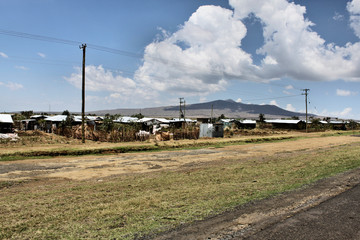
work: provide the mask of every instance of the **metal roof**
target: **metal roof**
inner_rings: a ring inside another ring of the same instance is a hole
[[[178,119],[180,118],[174,118],[170,121],[173,122],[184,122],[184,120],[183,118]],[[185,120],[187,122],[196,122],[196,120],[186,119]]]
[[[170,120],[168,120],[164,118],[157,118],[155,119],[161,123],[170,123]]]
[[[45,115],[33,115],[29,118],[33,119],[40,118],[46,118],[50,116]]]
[[[59,122],[66,121],[67,115],[56,115],[54,116],[53,116],[45,118],[46,121]]]
[[[240,123],[245,124],[256,124],[256,121],[254,120],[241,120]]]
[[[266,123],[272,123],[287,124],[297,124],[301,121],[303,120],[287,120],[279,119],[277,120],[265,120]]]
[[[12,118],[10,114],[0,114],[0,122],[3,123],[14,123]]]
[[[131,117],[123,116],[124,117],[119,117],[119,118],[114,120],[114,122],[127,123],[131,123],[139,121],[137,120],[139,119],[135,117]]]
[[[330,120],[330,122],[328,123],[333,124],[341,124],[345,123],[342,121]]]

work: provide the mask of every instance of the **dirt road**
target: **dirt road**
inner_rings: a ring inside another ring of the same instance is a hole
[[[279,153],[285,153],[297,151],[308,151],[320,149],[325,149],[334,146],[356,142],[360,142],[360,137],[344,136],[337,136],[333,137],[318,137],[299,139],[295,141],[255,144],[226,146],[221,148],[208,148],[192,150],[171,151],[155,152],[131,153],[112,155],[104,155],[73,157],[56,157],[48,159],[34,159],[5,162],[0,160],[0,181],[26,180],[48,178],[62,178],[76,180],[99,179],[122,174],[131,174],[148,172],[162,170],[170,170],[194,166],[208,162],[219,160],[234,159],[245,160],[252,157],[264,157]]]

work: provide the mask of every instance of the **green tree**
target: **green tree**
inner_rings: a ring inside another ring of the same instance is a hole
[[[34,114],[33,111],[21,111],[21,115],[22,115],[26,118],[24,119],[28,119]]]
[[[218,119],[220,120],[221,119],[226,119],[225,115],[223,114],[221,114]]]
[[[260,113],[259,116],[259,122],[263,123],[264,121],[265,123],[265,115],[262,113]]]
[[[106,114],[104,118],[103,122],[100,128],[105,131],[109,132],[109,131],[113,130],[114,124],[113,119],[114,121],[115,116],[108,114]]]
[[[130,116],[132,117],[135,117],[139,119],[141,119],[145,117],[145,116],[140,113],[136,114]]]
[[[68,110],[64,110],[62,113],[62,115],[70,116],[71,114]]]

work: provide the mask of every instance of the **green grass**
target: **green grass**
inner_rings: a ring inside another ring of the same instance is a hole
[[[360,166],[360,144],[354,144],[341,146],[330,150],[321,150],[314,152],[285,153],[272,157],[242,161],[235,159],[229,161],[215,162],[196,168],[178,171],[160,171],[155,173],[126,176],[100,181],[50,181],[45,184],[38,184],[31,182],[13,186],[9,183],[2,183],[0,193],[0,238],[29,239],[130,239],[159,232],[187,223],[220,213],[255,199],[262,199],[278,193],[293,189],[326,177]]]

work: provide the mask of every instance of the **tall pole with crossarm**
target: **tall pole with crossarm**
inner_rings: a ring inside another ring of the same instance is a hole
[[[306,129],[306,134],[308,131],[308,114],[307,105],[307,101],[308,91],[310,91],[310,89],[303,89],[301,90],[305,92],[301,95],[305,95],[305,99],[306,113],[306,125],[305,123]]]
[[[85,143],[85,59],[86,49],[87,45],[86,44],[82,44],[80,47],[83,51],[82,71],[82,143]]]

